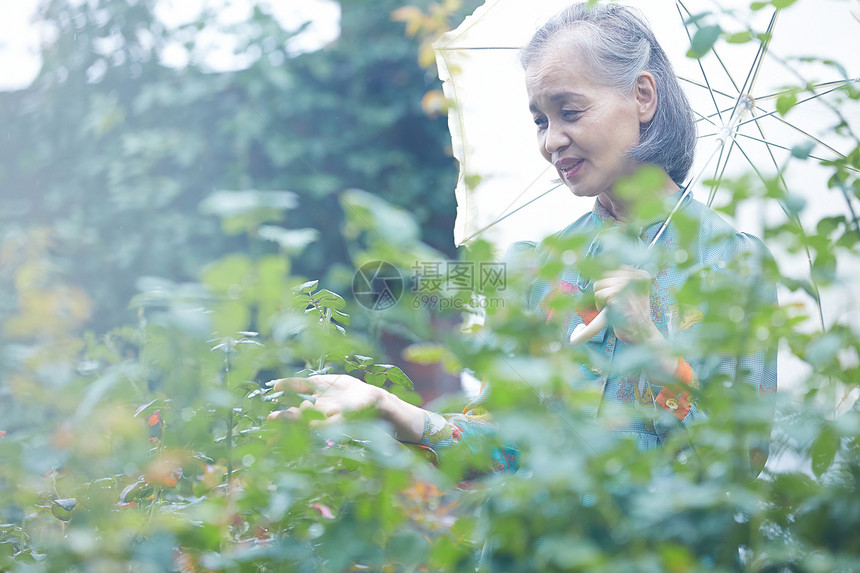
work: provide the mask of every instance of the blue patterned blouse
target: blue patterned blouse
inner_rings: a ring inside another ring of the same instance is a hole
[[[571,387],[591,390],[596,399],[592,409],[596,416],[605,402],[630,409],[629,424],[616,430],[634,437],[640,450],[656,449],[679,423],[685,426],[706,418],[707,414],[698,405],[694,395],[701,385],[720,375],[752,385],[761,393],[776,392],[776,355],[762,349],[740,356],[702,355],[692,343],[707,312],[733,312],[745,321],[743,311],[777,304],[775,286],[762,278],[761,268],[772,257],[766,247],[755,237],[737,231],[709,208],[688,196],[682,208],[654,245],[653,253],[669,253],[660,267],[652,269],[651,320],[678,352],[677,365],[674,374],[677,384],[659,385],[649,380],[640,370],[628,371],[611,368],[612,363],[629,363],[635,350],[616,337],[611,325],[602,329],[586,345],[595,358],[593,363],[580,365],[578,379],[570,381]],[[579,273],[574,265],[568,265],[556,281],[536,280],[519,301],[548,320],[557,319],[547,302],[558,296],[576,296],[578,311],[563,319],[565,342],[578,324],[589,324],[598,312],[586,301],[593,300],[592,280]],[[496,431],[489,418],[468,407],[462,414],[426,414],[424,435],[419,445],[434,452],[462,441],[478,440]],[[612,249],[625,244],[621,237],[627,230],[596,200],[593,210],[559,233],[562,238],[576,235],[588,237],[585,257],[609,256]],[[706,298],[698,304],[680,305],[674,296],[692,274],[703,272],[722,284],[731,284],[734,295],[728,308],[711,308]],[[517,243],[509,249],[506,259],[541,261],[541,248],[531,243]],[[643,254],[660,227],[660,222],[644,226],[631,248]],[[518,460],[515,448],[496,451],[493,467],[497,469],[515,469]],[[696,235],[691,244],[679,245],[681,222]],[[681,196],[680,191],[672,197],[676,202]],[[631,249],[629,241],[622,249]]]

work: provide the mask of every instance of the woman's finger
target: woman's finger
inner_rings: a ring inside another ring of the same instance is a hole
[[[316,389],[309,378],[283,378],[269,382],[268,385],[272,385],[275,391],[311,393]]]
[[[594,294],[595,298],[598,303],[604,304],[613,300],[624,290],[624,285],[610,284],[612,285],[605,286],[599,289],[595,289]]]
[[[278,410],[270,413],[267,417],[268,420],[275,420],[279,419],[288,420],[292,420],[296,419],[300,417],[301,413],[299,409],[295,407],[291,407],[283,410]]]
[[[632,279],[628,276],[615,275],[611,276],[607,275],[599,279],[594,282],[594,289],[597,290],[610,286],[617,285],[622,286],[628,284]]]
[[[340,423],[344,421],[344,417],[342,412],[337,412],[326,418],[324,423],[331,424],[335,424]]]
[[[303,400],[299,406],[298,409],[300,411],[304,411],[311,408],[314,408],[315,404],[315,403],[309,400]]]
[[[651,276],[646,270],[626,266],[616,270],[609,271],[602,276],[601,279],[618,279],[632,281],[651,281]]]

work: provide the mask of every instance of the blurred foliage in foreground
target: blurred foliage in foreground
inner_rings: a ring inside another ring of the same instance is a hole
[[[6,297],[0,315],[4,343],[0,360],[0,570],[65,572],[256,571],[671,571],[856,571],[859,558],[860,411],[855,407],[834,418],[832,404],[840,384],[859,381],[857,326],[838,323],[823,332],[803,334],[797,326],[806,319],[796,307],[742,308],[743,316],[755,316],[754,330],[728,316],[710,316],[708,348],[738,349],[752,333],[772,349],[782,344],[810,369],[798,402],[777,394],[758,401],[727,377],[705,387],[698,398],[712,416],[648,456],[607,430],[622,421],[612,411],[596,422],[586,420],[585,396],[568,391],[565,381],[584,355],[559,343],[557,330],[510,304],[487,305],[485,327],[437,341],[423,340],[430,306],[411,292],[386,314],[364,311],[325,280],[308,280],[305,259],[317,260],[320,270],[345,259],[312,243],[317,231],[349,244],[352,264],[385,259],[408,275],[415,262],[443,261],[443,255],[421,240],[422,213],[409,213],[365,192],[349,191],[314,220],[304,210],[308,196],[279,191],[211,192],[243,184],[244,166],[194,151],[185,138],[193,138],[202,149],[219,149],[216,127],[146,135],[128,122],[115,130],[110,122],[148,108],[168,125],[210,97],[206,82],[223,82],[224,113],[259,87],[231,99],[227,80],[190,73],[156,90],[123,95],[119,78],[114,97],[139,103],[118,108],[72,98],[47,105],[36,132],[48,136],[51,117],[68,128],[30,148],[8,148],[11,164],[30,165],[29,179],[10,183],[25,191],[11,203],[0,252]],[[421,341],[406,350],[412,361],[442,362],[453,372],[467,366],[494,384],[487,406],[500,426],[499,441],[516,443],[522,454],[520,471],[462,480],[481,452],[451,451],[438,464],[394,441],[370,413],[357,413],[340,426],[317,426],[314,414],[290,424],[265,422],[268,412],[302,397],[270,394],[262,381],[294,372],[364,370],[366,381],[385,385],[408,401],[417,399],[399,368],[383,363],[371,333],[381,320]],[[810,247],[819,285],[836,279],[835,261],[858,250],[853,221],[831,217],[806,237],[790,224],[766,230],[793,248]],[[96,281],[121,268],[137,289],[131,319],[105,333],[83,333],[95,306],[125,296]],[[799,462],[749,478],[748,444],[770,437],[772,454]],[[72,82],[83,92],[84,80],[49,64],[40,84],[48,100]],[[554,255],[540,272],[551,275],[583,246],[574,240],[548,244]],[[839,184],[856,194],[859,150],[833,167]],[[739,198],[758,193],[780,199],[780,186],[741,183],[732,188]],[[183,269],[175,275],[145,262],[143,244]],[[106,162],[76,163],[75,149],[91,144],[107,153]],[[143,103],[176,96],[191,104],[155,112]],[[198,189],[182,206],[166,198],[176,187]],[[492,259],[488,245],[476,244],[466,256],[475,263]],[[200,177],[226,177],[193,185],[184,166],[201,165]],[[122,234],[123,223],[155,226],[144,235]],[[710,292],[716,303],[735,303],[731,289]],[[255,146],[231,135],[231,145],[239,141],[250,166]],[[194,238],[220,243],[216,255],[194,242]],[[150,6],[142,2],[127,15],[129,25]],[[12,118],[9,125],[22,138],[27,125]],[[129,260],[125,268],[106,263],[108,255]],[[372,170],[386,163],[374,156],[361,166]],[[268,189],[299,188],[274,178]],[[305,174],[301,189],[316,189],[313,175]],[[181,215],[209,223],[183,227]],[[53,175],[44,162],[65,157]],[[291,109],[294,103],[268,98],[265,102]],[[518,277],[512,273],[504,287],[515,290]],[[781,281],[775,268],[766,268],[769,280]],[[505,297],[488,289],[485,301]],[[77,129],[96,129],[88,140]],[[91,274],[73,274],[74,263]],[[344,219],[328,216],[343,207]],[[795,281],[787,289],[810,288]],[[336,188],[354,184],[348,176]]]
[[[516,443],[522,454],[519,472],[462,479],[484,453],[463,448],[443,453],[438,466],[392,438],[370,412],[358,412],[339,425],[318,426],[313,412],[292,423],[268,423],[264,417],[279,404],[296,404],[302,397],[272,394],[260,383],[276,373],[365,370],[368,383],[384,384],[407,400],[418,401],[399,368],[374,362],[375,347],[351,327],[366,311],[317,282],[294,275],[284,254],[231,254],[204,267],[198,283],[148,279],[133,302],[138,321],[103,336],[77,335],[87,296],[55,280],[44,261],[46,247],[35,235],[28,244],[5,241],[2,250],[18,288],[19,312],[5,319],[0,402],[0,571],[47,571],[635,571],[852,571],[860,558],[857,535],[860,413],[855,407],[834,420],[831,400],[820,400],[840,381],[858,380],[858,368],[839,359],[858,351],[857,332],[842,324],[811,335],[797,334],[800,312],[792,307],[743,308],[755,325],[709,315],[707,347],[740,352],[751,331],[772,350],[783,341],[812,369],[802,401],[792,402],[775,393],[756,400],[747,386],[724,377],[704,387],[698,398],[712,417],[686,432],[679,428],[665,447],[646,456],[612,432],[624,414],[606,411],[597,422],[587,420],[589,395],[570,391],[565,383],[586,355],[559,343],[556,328],[510,304],[488,305],[485,327],[451,335],[443,344],[415,344],[406,353],[414,361],[443,362],[455,370],[467,365],[494,383],[487,407],[500,427],[498,442]],[[403,268],[434,253],[418,239],[414,220],[366,193],[345,194],[355,216],[346,223],[357,250],[357,263],[384,257]],[[771,453],[808,461],[795,468],[749,477],[748,445],[770,437],[772,409],[777,409]],[[547,243],[554,255],[539,272],[553,276],[562,260],[581,255],[584,240]],[[224,216],[245,227],[248,241],[262,241],[256,208]],[[394,247],[382,232],[394,219],[408,231]],[[736,291],[721,287],[710,292],[711,299],[737,305]],[[469,255],[474,263],[490,259],[488,245],[476,244]],[[53,301],[50,315],[28,301],[34,297]],[[517,289],[518,274],[510,273],[504,289]],[[487,290],[487,300],[497,300],[505,293]],[[265,196],[272,210],[279,197]]]

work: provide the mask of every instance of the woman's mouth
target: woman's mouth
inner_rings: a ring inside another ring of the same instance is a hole
[[[568,158],[558,160],[554,165],[563,178],[568,180],[575,176],[579,171],[585,159],[576,159]]]

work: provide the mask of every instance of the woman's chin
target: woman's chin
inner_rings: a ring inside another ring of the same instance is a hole
[[[566,185],[572,194],[577,197],[587,198],[588,197],[594,197],[598,194],[595,193],[590,189],[581,185],[574,185],[566,182]]]

